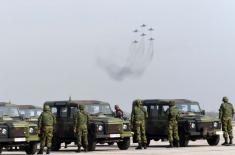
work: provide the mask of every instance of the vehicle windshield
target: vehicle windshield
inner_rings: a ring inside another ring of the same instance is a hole
[[[88,104],[86,105],[85,106],[85,111],[90,114],[93,115],[91,114],[96,114],[101,113],[107,115],[111,115],[112,113],[112,111],[109,104]]]
[[[201,111],[200,107],[198,103],[183,103],[181,104],[176,104],[177,108],[181,111],[180,112],[184,113],[187,112],[200,113]]]
[[[21,109],[19,110],[21,115],[23,115],[27,118],[34,117],[39,117],[42,112],[42,110],[40,109]]]
[[[0,117],[5,116],[15,117],[19,117],[19,112],[17,107],[2,107],[4,106],[0,107]]]

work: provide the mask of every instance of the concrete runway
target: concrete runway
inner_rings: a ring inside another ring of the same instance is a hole
[[[98,154],[101,155],[112,155],[110,154],[117,155],[147,155],[173,155],[171,154],[178,155],[186,154],[189,155],[234,155],[235,153],[235,145],[233,146],[220,146],[223,141],[223,139],[221,139],[220,144],[217,146],[208,146],[207,142],[204,140],[199,140],[195,142],[190,142],[188,147],[182,148],[167,148],[168,144],[168,142],[157,142],[151,141],[150,147],[146,150],[135,150],[135,144],[131,146],[128,150],[122,151],[118,149],[116,145],[110,146],[104,145],[98,145],[96,151],[92,152],[85,153],[84,152],[78,154],[90,155]],[[75,153],[76,147],[71,146],[66,149],[62,147],[61,151],[50,153],[53,155],[60,155],[73,154],[77,154],[79,153]],[[7,151],[3,151],[2,155],[3,154],[20,155],[25,154],[25,152]]]

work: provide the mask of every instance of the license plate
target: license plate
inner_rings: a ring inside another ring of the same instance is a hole
[[[223,135],[223,131],[216,131],[216,135]]]
[[[17,142],[22,142],[26,141],[26,138],[14,138],[14,141]]]
[[[120,134],[110,134],[110,138],[119,138],[120,136]]]

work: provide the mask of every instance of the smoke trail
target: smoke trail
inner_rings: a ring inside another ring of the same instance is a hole
[[[143,75],[146,69],[152,60],[154,55],[154,43],[153,45],[154,40],[151,36],[147,40],[147,35],[143,35],[144,33],[140,35],[140,37],[139,41],[135,40],[130,44],[129,51],[129,55],[128,55],[124,64],[116,64],[110,61],[101,58],[97,58],[97,62],[98,66],[102,68],[111,78],[117,81],[121,81],[128,78],[134,78],[139,77]],[[154,29],[150,28],[152,29],[151,31]]]

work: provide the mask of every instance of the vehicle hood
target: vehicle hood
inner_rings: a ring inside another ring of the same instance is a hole
[[[111,116],[105,115],[94,115],[96,116],[91,116],[91,121],[97,122],[98,121],[99,122],[111,124],[122,124],[123,122],[123,120],[118,118],[115,118]]]
[[[180,115],[180,120],[194,120],[198,122],[206,122],[219,121],[219,119],[217,118],[211,117],[207,115],[203,115],[194,113],[185,113]]]

